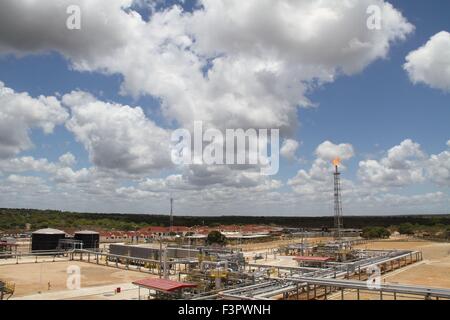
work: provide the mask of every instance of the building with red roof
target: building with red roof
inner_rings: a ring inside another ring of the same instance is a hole
[[[131,283],[139,287],[139,300],[141,297],[141,288],[149,289],[149,296],[151,296],[155,299],[174,298],[172,297],[182,298],[185,289],[192,289],[198,286],[192,283],[180,282],[167,279],[152,278],[142,279]],[[152,294],[151,290],[155,292]]]

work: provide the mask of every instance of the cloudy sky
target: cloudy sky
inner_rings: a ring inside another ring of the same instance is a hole
[[[228,214],[257,215],[332,215],[332,158],[342,158],[344,215],[450,213],[450,2],[446,0],[421,1],[347,0],[166,0],[21,0],[0,2],[0,207],[41,208],[95,212],[168,213],[171,194],[175,199],[175,214],[211,215]],[[280,130],[281,146],[280,172],[274,176],[262,176],[256,167],[238,166],[174,165],[170,158],[170,135],[175,128],[189,128],[198,120],[213,128],[275,128]],[[81,29],[67,29],[67,7],[77,5],[81,10]]]

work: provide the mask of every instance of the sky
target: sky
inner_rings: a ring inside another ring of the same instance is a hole
[[[333,214],[333,158],[341,158],[343,215],[450,214],[450,3],[445,0],[420,1],[348,0],[277,0],[187,0],[183,1],[139,0],[30,0],[26,1],[1,1],[0,6],[0,207],[51,209],[77,211],[164,214],[169,212],[169,199],[173,196],[175,215],[243,215],[324,216]],[[205,127],[224,131],[228,129],[278,129],[280,133],[280,165],[277,175],[261,175],[261,166],[174,164],[171,158],[171,134],[180,127],[192,131],[194,121],[202,121]]]

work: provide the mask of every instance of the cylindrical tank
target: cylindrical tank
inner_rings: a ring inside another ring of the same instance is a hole
[[[99,248],[100,237],[99,233],[94,231],[85,230],[83,231],[79,231],[75,232],[74,237],[75,240],[79,240],[82,241],[83,245],[83,249],[95,249]]]
[[[65,239],[66,233],[60,230],[49,228],[42,229],[32,232],[32,251],[49,250],[57,250],[58,248],[59,240]]]

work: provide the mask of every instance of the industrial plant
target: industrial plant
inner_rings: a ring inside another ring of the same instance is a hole
[[[169,227],[150,227],[140,230],[124,232],[100,232],[88,230],[76,230],[72,232],[48,228],[32,231],[29,238],[3,238],[0,244],[0,299],[117,299],[140,300],[182,299],[187,300],[361,300],[450,299],[450,289],[412,283],[390,282],[389,278],[403,273],[407,274],[409,269],[423,265],[424,255],[413,239],[399,237],[395,240],[372,240],[361,237],[361,230],[345,228],[342,206],[339,159],[334,159],[333,164],[334,227],[321,229],[287,228],[280,226],[258,226],[182,227],[174,225],[174,198],[170,198]]]

